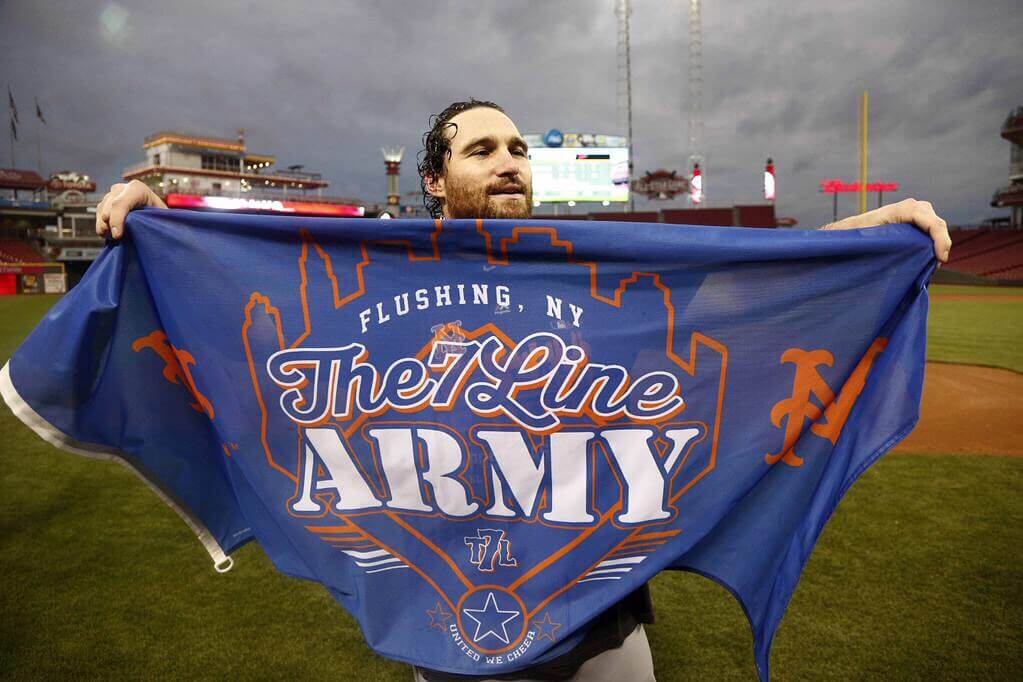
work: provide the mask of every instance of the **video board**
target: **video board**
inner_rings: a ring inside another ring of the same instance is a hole
[[[533,199],[540,202],[595,201],[625,202],[629,199],[628,170],[628,149],[605,147],[538,147],[529,149],[533,180]]]

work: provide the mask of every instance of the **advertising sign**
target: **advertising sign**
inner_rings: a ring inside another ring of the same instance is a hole
[[[361,206],[320,202],[296,201],[281,199],[259,199],[240,197],[207,196],[180,194],[169,194],[166,198],[167,207],[176,208],[203,209],[229,211],[286,213],[315,216],[360,217],[365,216],[365,208]]]
[[[648,171],[643,177],[635,181],[633,185],[633,191],[644,195],[648,198],[662,200],[674,198],[677,194],[684,194],[690,191],[690,184],[687,178],[678,176],[677,171],[671,171],[660,169],[652,172]]]

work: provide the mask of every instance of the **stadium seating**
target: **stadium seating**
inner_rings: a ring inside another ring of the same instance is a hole
[[[995,271],[987,276],[989,279],[1011,281],[1023,281],[1023,265],[1017,265],[1001,270]]]
[[[952,229],[951,234],[953,246],[950,260],[946,267],[951,270],[980,276],[991,279],[1004,280],[1023,279],[1023,231],[1013,230],[969,229]]]
[[[47,260],[42,256],[28,243],[24,241],[11,239],[0,239],[0,263],[24,262],[39,263]]]

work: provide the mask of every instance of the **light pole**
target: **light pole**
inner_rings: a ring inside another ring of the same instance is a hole
[[[383,147],[381,150],[383,154],[385,162],[387,178],[387,206],[392,215],[396,216],[400,215],[400,208],[399,204],[400,194],[400,165],[405,147]]]
[[[634,211],[634,194],[632,190],[634,175],[631,87],[630,23],[631,7],[630,0],[617,0],[615,12],[618,18],[618,39],[617,43],[618,67],[618,104],[619,126],[624,124],[627,134],[629,196],[629,212]]]

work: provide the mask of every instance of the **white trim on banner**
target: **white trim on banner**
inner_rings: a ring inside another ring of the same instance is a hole
[[[118,449],[86,443],[74,439],[53,426],[34,410],[18,393],[10,377],[9,361],[0,370],[0,394],[15,416],[44,440],[57,447],[68,452],[92,459],[116,461],[134,473],[142,480],[170,507],[184,520],[196,535],[213,560],[215,570],[222,573],[230,570],[233,565],[233,559],[227,555],[202,522],[176,503],[145,470],[137,467]]]

